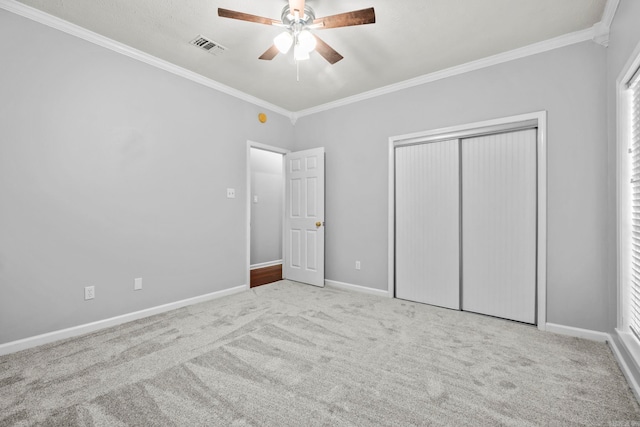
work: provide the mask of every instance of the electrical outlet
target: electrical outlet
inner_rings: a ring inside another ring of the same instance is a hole
[[[88,286],[84,288],[84,294],[85,300],[90,300],[95,298],[95,287],[93,286]]]
[[[235,189],[233,188],[227,188],[227,198],[235,198]]]
[[[134,290],[142,290],[142,278],[135,278],[134,281]]]
[[[360,270],[361,269],[361,265],[360,261],[356,261],[355,264],[355,268],[356,270]]]

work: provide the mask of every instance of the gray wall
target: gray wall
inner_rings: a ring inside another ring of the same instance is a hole
[[[245,284],[247,251],[246,242],[246,140],[250,140],[291,149],[294,131],[288,119],[272,112],[266,125],[256,120],[260,108],[0,9],[0,208],[0,343],[48,332]],[[96,285],[96,300],[83,301],[83,287]],[[133,292],[133,278],[142,276],[144,290]],[[226,187],[236,188],[236,199],[226,199]]]
[[[259,149],[251,148],[251,155],[251,242],[250,265],[280,260],[282,259],[282,232],[284,187],[283,164],[283,155]],[[258,203],[254,201],[253,196],[258,197]]]
[[[607,263],[607,239],[611,229],[607,206],[608,186],[606,107],[606,49],[592,42],[585,42],[338,108],[298,119],[295,129],[296,149],[326,146],[326,278],[378,289],[387,289],[388,207],[388,138],[392,136],[541,110],[548,110],[548,250],[547,321],[564,325],[602,331],[607,329],[608,307],[606,303],[612,266]],[[362,260],[362,271],[354,270],[354,260]]]

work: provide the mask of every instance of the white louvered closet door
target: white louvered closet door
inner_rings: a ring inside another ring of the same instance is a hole
[[[451,308],[459,309],[459,157],[459,140],[450,140],[395,148],[396,193],[396,297],[403,299]]]
[[[462,310],[469,311],[535,324],[536,320],[536,201],[537,197],[536,170],[536,129],[518,131],[466,139],[461,142],[462,199]]]

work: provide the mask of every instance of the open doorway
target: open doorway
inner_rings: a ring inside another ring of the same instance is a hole
[[[256,143],[248,142],[248,164],[249,230],[249,284],[251,288],[265,284],[271,283],[282,279],[284,192],[284,154],[288,151]]]

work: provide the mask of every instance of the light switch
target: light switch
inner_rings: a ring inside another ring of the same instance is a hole
[[[253,203],[258,203],[258,197],[259,196],[255,195],[253,197]]]
[[[227,198],[235,198],[235,189],[233,188],[227,188]]]

